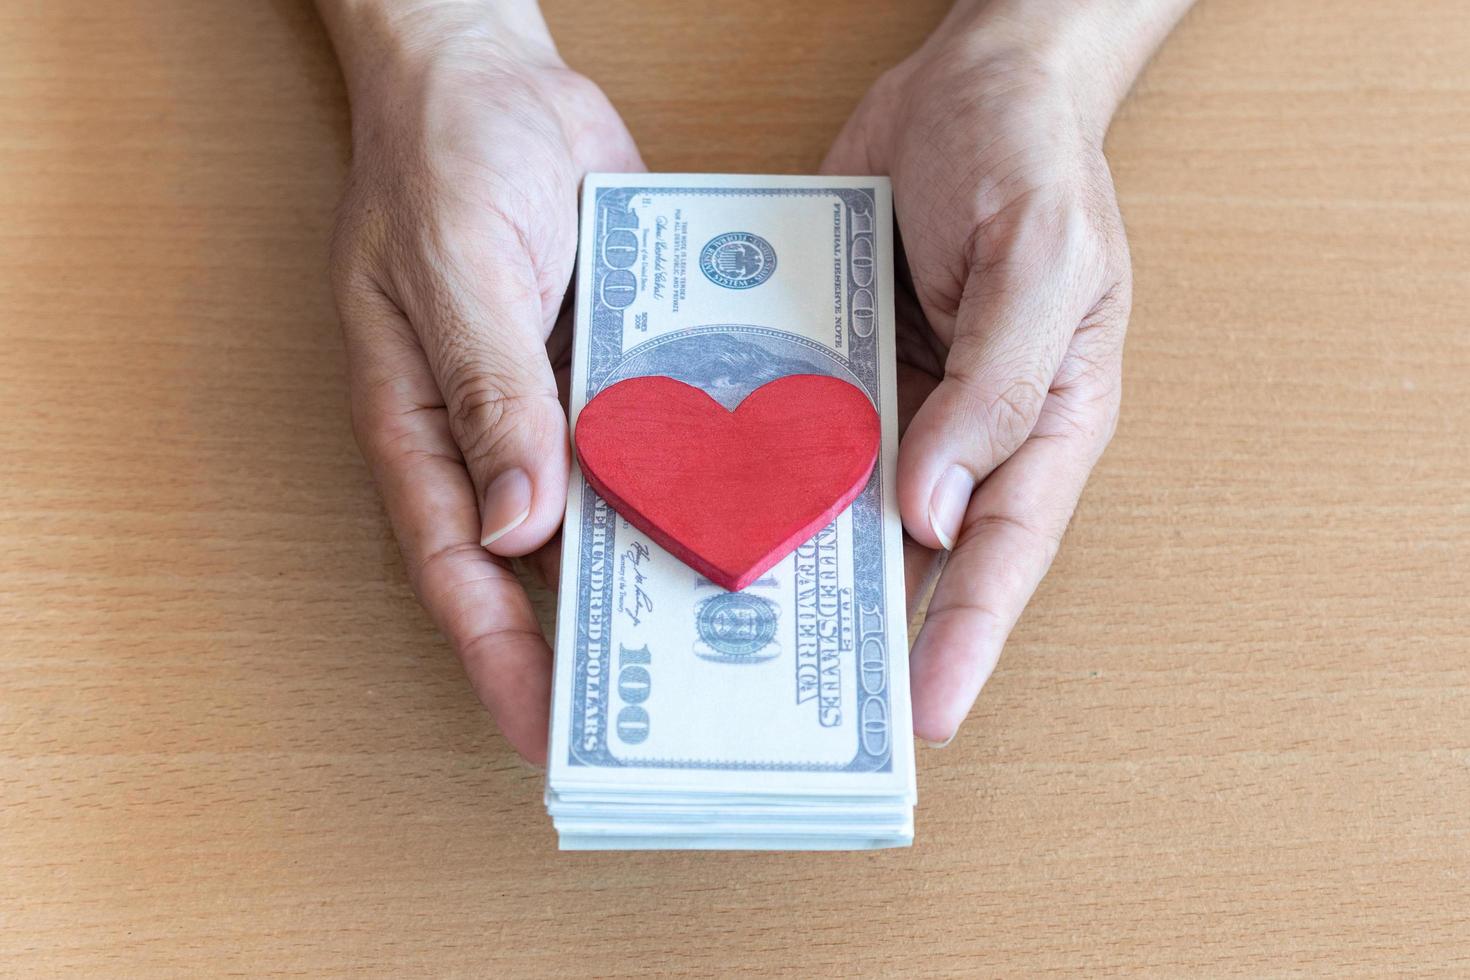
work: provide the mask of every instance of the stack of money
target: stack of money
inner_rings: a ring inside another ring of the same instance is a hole
[[[868,394],[881,418],[883,442],[866,488],[844,512],[747,587],[735,593],[709,582],[626,521],[573,472],[565,520],[546,802],[564,849],[857,849],[911,844],[915,793],[901,533],[895,497],[896,426],[891,191],[884,178],[626,174],[589,176],[585,184],[579,254],[571,418],[600,390],[627,378],[661,374],[703,389],[729,410],[768,381],[794,373],[842,378]]]

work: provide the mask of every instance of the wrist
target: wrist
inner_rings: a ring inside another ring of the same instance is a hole
[[[997,66],[1043,80],[1076,107],[1079,122],[1101,138],[1145,63],[1193,0],[960,0],[924,47],[936,46],[961,62],[994,73]]]
[[[550,67],[562,65],[536,0],[316,0],[342,69],[354,115],[441,62],[464,58],[507,66]]]

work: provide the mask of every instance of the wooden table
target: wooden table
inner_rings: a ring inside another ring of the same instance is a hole
[[[306,2],[23,0],[0,12],[0,974],[97,976],[290,972],[518,976],[1032,974],[1292,975],[1470,971],[1470,30],[1462,2],[1204,0],[1157,59],[1115,125],[1110,145],[1138,278],[1124,418],[1058,560],[956,744],[921,754],[917,845],[873,854],[557,854],[538,776],[511,757],[415,602],[347,424],[341,348],[324,273],[326,238],[348,151],[344,94],[323,32]],[[606,85],[656,170],[809,171],[866,84],[936,22],[944,2],[615,2],[550,5],[567,57]]]

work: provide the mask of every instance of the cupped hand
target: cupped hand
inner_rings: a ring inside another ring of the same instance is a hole
[[[642,170],[642,162],[622,121],[595,85],[565,67],[540,24],[497,25],[481,21],[443,25],[427,17],[392,24],[391,43],[373,47],[369,66],[351,73],[354,155],[332,252],[333,281],[347,345],[354,430],[380,488],[416,592],[461,658],[472,685],[513,747],[533,763],[545,760],[551,657],[528,599],[507,560],[544,549],[562,523],[569,467],[567,424],[548,347],[575,261],[578,186],[585,172]],[[564,359],[566,346],[553,340],[552,351]]]
[[[1088,475],[1113,432],[1119,407],[1123,337],[1130,306],[1131,278],[1127,246],[1101,141],[1108,120],[1093,118],[1079,79],[1024,49],[989,44],[983,32],[937,37],[879,80],[841,131],[822,166],[830,173],[890,175],[906,267],[899,298],[899,399],[913,414],[901,441],[898,469],[900,512],[910,538],[910,583],[923,579],[917,567],[949,551],[910,657],[916,734],[935,744],[951,739],[995,666],[1004,642],[1055,555]]]

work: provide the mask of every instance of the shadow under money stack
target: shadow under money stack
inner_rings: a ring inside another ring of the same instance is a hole
[[[905,845],[912,842],[915,795],[901,538],[894,491],[896,448],[890,189],[884,178],[590,174],[584,186],[571,409],[581,465],[573,473],[565,520],[546,802],[564,849],[736,848],[839,849]],[[805,506],[795,535],[780,523]]]

